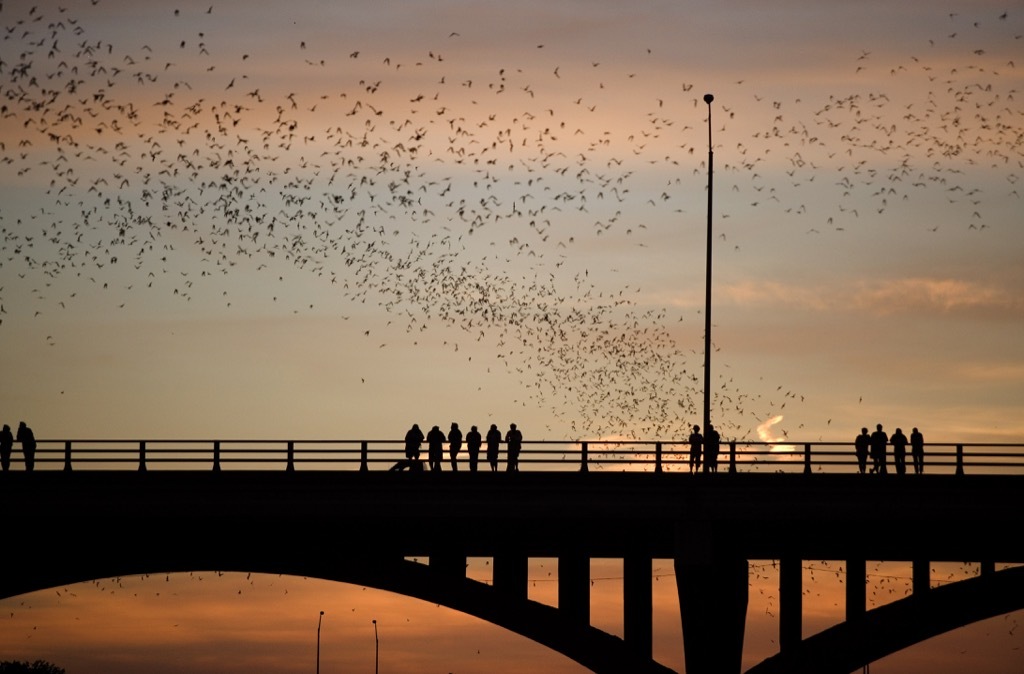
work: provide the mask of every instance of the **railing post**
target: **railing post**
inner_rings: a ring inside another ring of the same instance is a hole
[[[65,441],[65,452],[64,471],[72,471],[72,462],[71,458],[72,450],[72,441]]]
[[[588,442],[582,442],[581,447],[581,463],[580,472],[588,472]]]
[[[662,442],[656,442],[655,449],[655,473],[662,473]]]
[[[213,449],[213,471],[221,471],[220,458],[220,441],[215,441]]]
[[[360,472],[368,472],[368,441],[362,441],[361,446],[361,453]]]
[[[737,473],[736,454],[736,441],[731,439],[730,444],[730,456],[729,473]]]
[[[956,447],[956,468],[955,475],[964,475],[963,454],[963,445],[959,443]]]
[[[290,472],[294,470],[294,441],[288,441],[287,446],[287,465],[286,470]]]
[[[146,441],[140,441],[139,450],[139,471],[147,471],[146,460]]]
[[[811,443],[806,443],[804,447],[804,474],[811,474]]]

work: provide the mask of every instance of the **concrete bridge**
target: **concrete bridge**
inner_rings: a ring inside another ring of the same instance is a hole
[[[1024,566],[998,570],[996,565],[1024,563],[1024,509],[1020,508],[1021,475],[914,475],[587,472],[575,471],[422,473],[348,470],[206,470],[59,470],[13,471],[0,474],[0,497],[7,545],[41,554],[7,556],[0,582],[0,598],[92,579],[138,574],[211,570],[300,575],[384,589],[448,606],[510,629],[562,653],[596,672],[671,672],[652,658],[652,559],[674,559],[681,613],[687,674],[740,673],[746,614],[749,559],[780,559],[780,651],[748,672],[847,672],[944,631],[1024,607]],[[846,622],[803,640],[801,561],[841,560],[847,568]],[[624,560],[623,639],[590,626],[589,561],[592,557]],[[865,570],[868,559],[913,562],[912,596],[866,611]],[[527,570],[530,557],[558,558],[558,609],[527,599]],[[938,588],[930,588],[929,562],[980,561],[981,576]],[[493,558],[493,581],[490,585],[466,578],[467,557]],[[899,527],[888,518],[899,511]]]

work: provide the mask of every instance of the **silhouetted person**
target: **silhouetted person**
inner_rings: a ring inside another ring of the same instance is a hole
[[[450,430],[448,434],[450,463],[453,472],[458,470],[457,456],[461,450],[463,439],[463,435],[456,422],[452,422]]]
[[[518,464],[522,441],[522,434],[517,428],[516,424],[512,423],[505,437],[505,441],[507,445],[507,471],[514,472],[518,472],[519,469]]]
[[[717,472],[718,462],[718,458],[720,450],[720,434],[714,429],[713,425],[709,424],[704,439],[704,468],[705,472]]]
[[[870,436],[866,427],[862,427],[860,435],[855,438],[855,452],[857,460],[859,473],[864,474],[867,470],[867,461],[869,453],[870,443]]]
[[[34,468],[34,463],[36,447],[36,442],[32,429],[28,427],[24,421],[20,421],[16,439],[22,443],[26,471],[32,471]]]
[[[688,439],[690,448],[689,453],[689,465],[691,473],[700,472],[703,440],[703,436],[700,434],[700,425],[694,425],[693,430]]]
[[[465,437],[469,458],[470,472],[476,472],[478,468],[479,455],[482,443],[482,437],[476,425],[473,425]]]
[[[901,428],[897,428],[889,440],[893,448],[893,456],[895,469],[897,474],[902,475],[906,473],[906,467],[905,463],[906,455],[906,447],[908,443],[908,439],[903,433]]]
[[[446,436],[439,428],[436,424],[427,434],[426,439],[428,446],[428,463],[431,471],[441,471],[441,464],[443,457],[443,444],[446,440]]]
[[[496,424],[492,424],[486,436],[487,448],[486,453],[487,459],[492,471],[498,471],[499,451],[499,446],[502,439],[501,433]]]
[[[924,443],[923,436],[919,431],[917,427],[913,427],[910,439],[911,453],[914,471],[915,474],[923,474],[924,449]]]
[[[886,447],[889,440],[888,436],[883,430],[882,424],[876,424],[876,431],[871,434],[870,441],[870,449],[873,466],[871,472],[881,474],[887,473],[886,464]]]
[[[405,437],[405,454],[407,459],[412,460],[418,460],[420,456],[420,450],[422,442],[426,439],[418,424],[414,424],[407,433]]]
[[[411,470],[422,470],[422,465],[420,459],[420,451],[421,445],[425,438],[418,424],[414,424],[407,432],[405,438],[405,459],[396,463],[390,470],[395,471],[400,471],[408,468]]]
[[[15,440],[14,436],[8,424],[4,424],[0,433],[0,466],[4,472],[9,471],[13,445]]]

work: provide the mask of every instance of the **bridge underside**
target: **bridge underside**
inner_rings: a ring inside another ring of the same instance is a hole
[[[745,674],[848,674],[884,657],[933,637],[969,624],[1024,608],[1024,565],[986,574],[914,594],[864,613],[860,618],[846,621],[805,639],[791,650],[771,657],[748,670]]]
[[[547,474],[412,475],[405,473],[191,473],[0,473],[0,508],[9,513],[3,536],[7,548],[27,552],[6,557],[0,581],[0,598],[100,578],[152,573],[209,570],[286,574],[327,579],[383,589],[444,605],[497,624],[556,650],[596,672],[669,672],[651,659],[650,559],[675,559],[687,674],[740,674],[747,595],[747,559],[849,559],[851,549],[870,559],[1024,561],[1024,541],[1013,535],[990,536],[976,525],[980,512],[1000,531],[1019,531],[1024,525],[1015,483],[1000,479],[867,480],[862,476],[729,475]],[[936,589],[870,612],[807,640],[780,639],[783,652],[751,670],[753,674],[789,671],[848,672],[906,646],[967,623],[1023,607],[1020,572],[999,571],[983,582],[961,581],[963,590]],[[623,558],[626,591],[623,640],[589,626],[589,558]],[[526,572],[529,557],[559,558],[559,609],[527,600]],[[887,512],[910,501],[918,504],[905,528],[893,533],[867,531],[862,522],[865,501]],[[494,558],[493,586],[465,578],[466,556]],[[429,558],[429,566],[403,561],[407,557]]]

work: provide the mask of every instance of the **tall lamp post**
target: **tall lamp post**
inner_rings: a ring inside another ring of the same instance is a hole
[[[709,93],[702,97],[708,108],[708,174],[707,241],[706,276],[705,330],[704,337],[704,352],[705,356],[704,371],[703,431],[706,437],[710,424],[710,371],[711,349],[711,308],[712,286],[712,206],[713,184],[713,155],[711,117],[711,104],[715,98]]]
[[[317,643],[316,666],[316,673],[319,674],[320,670],[320,635],[321,631],[322,619],[324,615],[324,611],[322,609],[319,614],[317,634]]]
[[[375,618],[372,621],[374,627],[375,639],[375,674],[379,673],[379,642],[377,628],[377,622]]]

